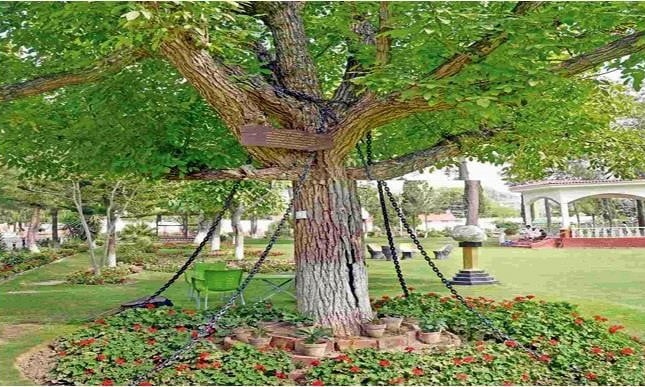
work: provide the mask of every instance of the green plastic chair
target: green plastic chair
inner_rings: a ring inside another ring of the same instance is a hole
[[[194,298],[195,291],[192,280],[193,277],[202,278],[203,276],[203,272],[208,269],[211,270],[226,270],[226,262],[217,262],[209,263],[199,262],[194,264],[193,268],[184,272],[184,281],[189,285],[188,294],[188,298],[190,299]]]
[[[201,308],[201,295],[204,294],[204,309],[208,309],[208,297],[210,292],[221,293],[235,291],[237,290],[241,282],[243,274],[243,270],[214,270],[206,269],[201,277],[192,277],[192,281],[193,287],[197,293],[197,308]],[[242,293],[239,298],[243,306],[245,302]]]

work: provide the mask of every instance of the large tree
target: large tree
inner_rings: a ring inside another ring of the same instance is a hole
[[[335,3],[263,2],[239,4],[228,3],[2,3],[0,36],[3,70],[0,97],[5,109],[0,115],[7,128],[42,134],[38,141],[19,145],[45,157],[58,150],[51,140],[57,136],[44,120],[56,113],[57,121],[85,131],[75,136],[97,139],[96,166],[161,175],[173,167],[183,176],[201,179],[295,179],[310,159],[309,153],[279,148],[245,147],[245,151],[255,159],[255,168],[225,168],[244,163],[243,151],[232,140],[240,139],[242,126],[253,124],[332,136],[333,148],[316,152],[310,175],[296,199],[295,208],[308,216],[295,222],[298,308],[339,333],[357,333],[359,320],[371,316],[361,234],[361,220],[354,179],[366,178],[365,170],[356,166],[353,148],[368,131],[374,131],[376,163],[371,176],[386,179],[433,164],[447,163],[454,156],[475,156],[484,161],[514,161],[537,175],[544,166],[558,165],[570,158],[614,146],[639,151],[643,139],[632,134],[615,134],[607,127],[618,106],[612,102],[611,87],[599,82],[589,73],[605,65],[623,68],[622,75],[638,86],[643,78],[645,7],[642,3],[527,3],[465,2]],[[38,161],[12,157],[2,162],[22,164]],[[74,147],[74,138],[62,137],[59,146]],[[203,148],[192,136],[202,136]]]

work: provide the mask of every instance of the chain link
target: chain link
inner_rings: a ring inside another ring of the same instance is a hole
[[[199,327],[197,336],[192,337],[189,342],[181,348],[176,351],[169,357],[159,363],[150,371],[134,380],[132,385],[137,385],[151,374],[161,370],[176,362],[201,339],[210,335],[214,332],[216,323],[232,308],[236,301],[245,290],[259,270],[266,259],[270,251],[275,244],[281,232],[291,213],[295,200],[303,185],[316,159],[316,155],[314,153],[306,165],[293,188],[293,194],[285,212],[279,222],[271,237],[269,242],[254,265],[233,295],[228,300],[212,317]]]

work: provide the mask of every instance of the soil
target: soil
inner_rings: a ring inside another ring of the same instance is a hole
[[[20,355],[15,361],[14,365],[20,372],[23,378],[33,381],[37,385],[47,384],[48,380],[47,375],[53,364],[55,354],[48,344],[41,344]],[[14,325],[5,325],[0,328],[0,345],[29,334],[39,329],[41,325],[35,324],[16,324]]]
[[[19,370],[23,378],[33,381],[37,385],[42,385],[51,384],[48,375],[49,371],[53,368],[56,356],[56,354],[48,342],[37,346],[31,349],[17,358],[15,365]]]

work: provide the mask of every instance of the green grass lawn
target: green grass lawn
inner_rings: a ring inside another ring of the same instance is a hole
[[[483,247],[480,256],[480,265],[500,281],[499,285],[457,288],[465,295],[485,296],[497,299],[508,298],[518,295],[533,294],[543,299],[568,301],[579,305],[583,313],[589,316],[600,314],[626,326],[628,332],[645,338],[645,249],[552,249],[536,250],[513,248]],[[88,263],[86,255],[78,255],[45,266],[0,284],[0,325],[31,323],[44,325],[31,334],[4,341],[0,353],[0,368],[6,370],[19,354],[38,344],[69,331],[79,324],[123,303],[149,294],[171,276],[167,273],[146,272],[134,275],[135,282],[124,285],[87,286],[81,285],[37,285],[36,283],[63,279],[70,272],[87,268]],[[368,261],[370,295],[376,297],[401,293],[391,261]],[[418,255],[412,260],[402,261],[402,268],[409,285],[421,291],[447,292],[425,262]],[[186,298],[187,286],[182,278],[164,294],[178,305],[194,307],[194,303]],[[455,248],[449,260],[435,261],[448,278],[461,267],[461,251]],[[25,384],[14,369],[0,373],[0,384]],[[268,288],[254,281],[245,295],[248,301],[263,295]],[[292,245],[290,241],[279,241],[276,250],[285,252],[286,259],[292,256]],[[275,305],[294,308],[295,303],[282,294],[273,299]],[[443,245],[447,240],[432,238],[423,241],[430,251]],[[264,240],[247,240],[248,248],[263,249]],[[368,240],[372,243],[383,243],[383,240]]]

